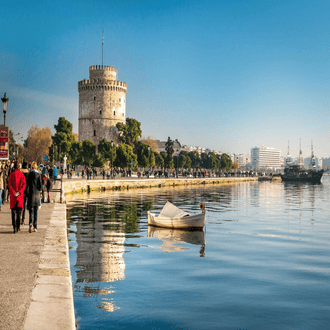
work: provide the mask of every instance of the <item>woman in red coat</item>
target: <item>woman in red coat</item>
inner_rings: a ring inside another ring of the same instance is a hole
[[[26,186],[26,182],[24,174],[20,170],[19,172],[20,165],[18,161],[15,161],[13,171],[9,176],[8,180],[8,184],[10,195],[10,207],[12,214],[12,222],[14,233],[20,230],[21,213],[24,208],[24,191]]]

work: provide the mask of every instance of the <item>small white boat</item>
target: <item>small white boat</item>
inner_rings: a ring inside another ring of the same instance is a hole
[[[148,225],[160,227],[182,229],[201,229],[204,227],[206,215],[205,206],[204,204],[201,204],[202,213],[195,215],[191,215],[188,213],[181,210],[177,207],[168,201],[167,201],[162,210],[158,216],[154,213],[148,211],[147,216],[148,214]]]

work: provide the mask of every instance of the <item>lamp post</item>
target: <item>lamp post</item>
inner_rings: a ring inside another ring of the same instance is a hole
[[[1,98],[1,100],[3,104],[4,121],[4,127],[5,125],[6,116],[7,108],[7,104],[9,100],[10,99],[6,97],[6,93],[5,92],[3,98]]]
[[[179,151],[177,148],[177,163],[176,176],[178,179],[178,161],[179,155]]]
[[[149,166],[148,175],[148,179],[150,174],[150,172],[149,174],[150,170],[150,146],[148,146],[148,168]]]

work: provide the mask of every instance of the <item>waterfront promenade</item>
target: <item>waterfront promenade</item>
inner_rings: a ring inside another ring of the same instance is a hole
[[[54,330],[61,329],[75,329],[74,310],[73,304],[72,285],[68,252],[66,217],[66,204],[60,204],[60,192],[51,192],[51,203],[43,203],[41,209],[38,213],[38,233],[28,233],[28,211],[26,215],[25,224],[18,233],[14,234],[11,222],[11,214],[8,203],[2,204],[0,215],[0,246],[1,250],[0,261],[0,319],[1,329],[22,329],[27,330],[50,329]],[[256,181],[258,178],[202,178],[198,179],[172,178],[148,179],[124,178],[105,180],[98,178],[94,180],[87,180],[79,178],[63,179],[62,185],[63,193],[75,193],[88,190],[95,191],[115,189],[119,190],[126,189],[204,184],[213,184],[232,183],[246,181]],[[61,185],[59,180],[56,185],[57,190]]]
[[[44,203],[38,213],[38,232],[29,233],[28,224],[29,217],[27,212],[24,226],[21,226],[20,232],[14,234],[11,222],[11,212],[8,203],[2,204],[0,215],[0,312],[0,329],[22,329],[27,330],[50,329],[54,330],[61,329],[75,329],[72,288],[68,251],[66,223],[66,209],[65,204],[61,204],[53,203]],[[51,193],[51,201],[59,199],[59,193]]]

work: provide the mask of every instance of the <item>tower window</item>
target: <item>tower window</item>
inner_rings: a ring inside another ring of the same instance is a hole
[[[94,96],[94,102],[96,100],[96,96]]]
[[[94,130],[94,136],[96,136],[96,130]]]
[[[119,102],[121,102],[121,98],[119,98]]]
[[[114,117],[116,113],[115,114],[115,110],[113,113]]]
[[[102,114],[102,110],[100,110],[100,116]]]

